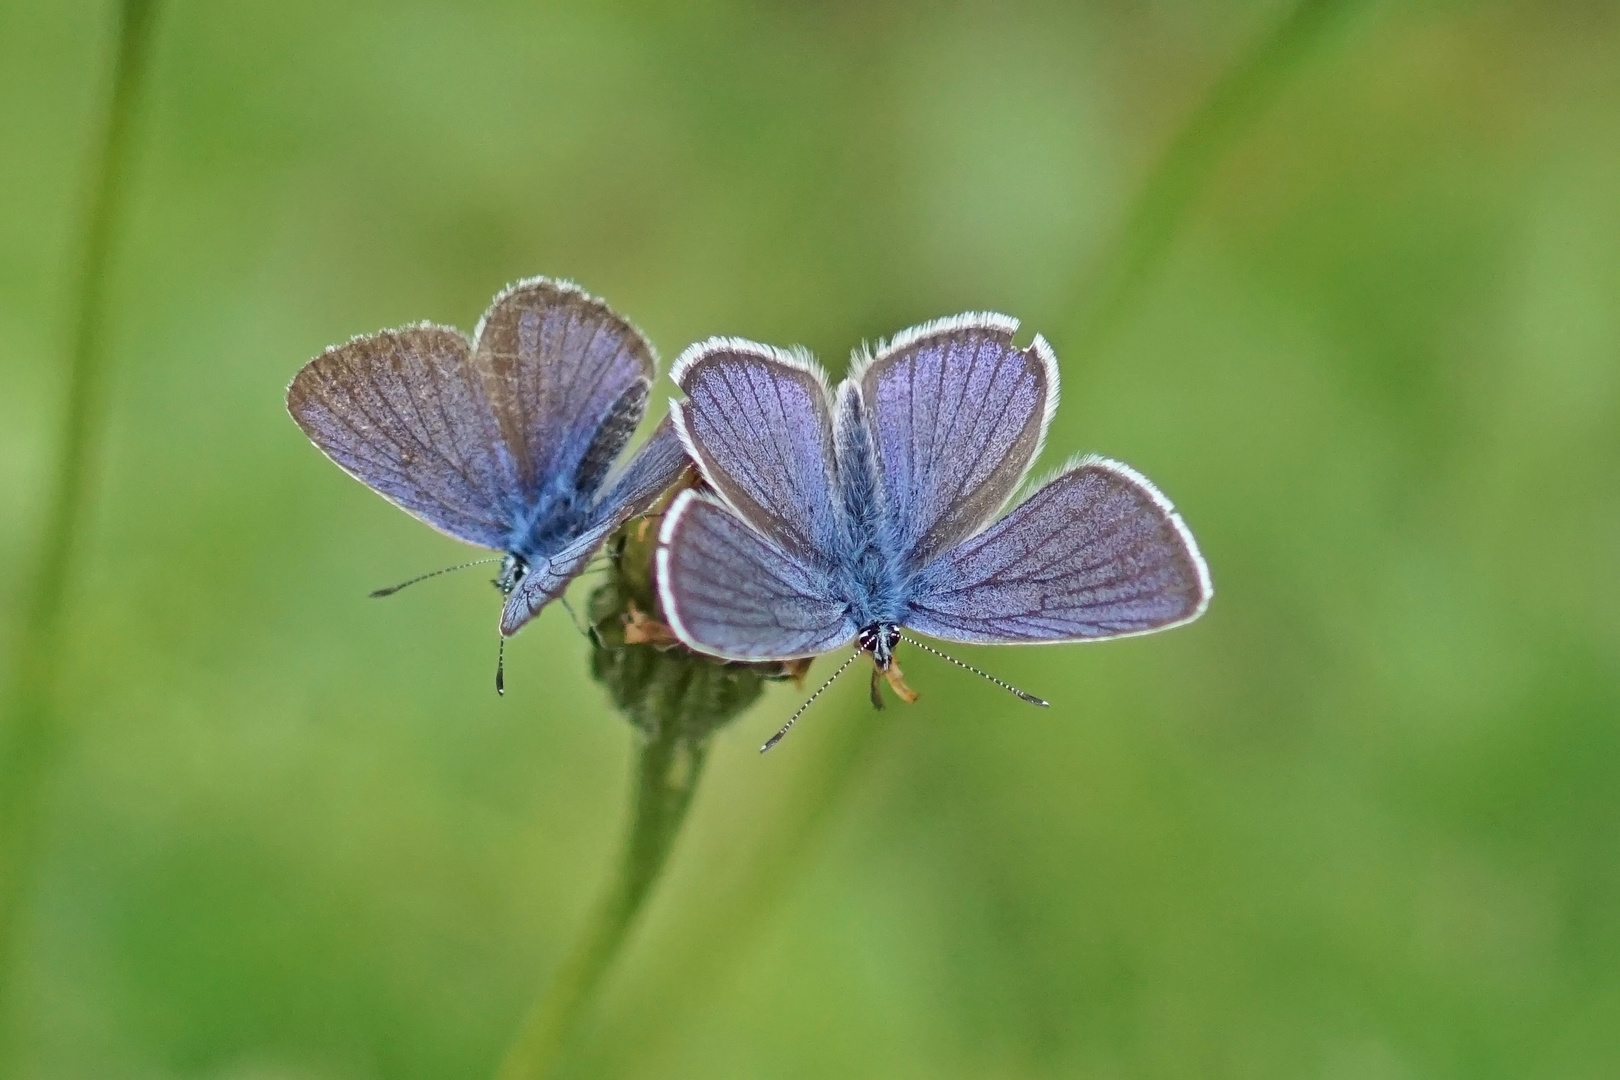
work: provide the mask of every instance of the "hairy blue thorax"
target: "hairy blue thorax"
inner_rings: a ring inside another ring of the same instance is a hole
[[[513,530],[508,547],[509,551],[527,560],[554,553],[581,532],[587,524],[595,491],[581,491],[569,480],[561,480],[543,493],[540,501],[526,513]]]
[[[840,578],[841,594],[849,598],[851,616],[860,628],[903,621],[906,590],[899,540],[884,508],[874,451],[859,391],[851,382],[840,388],[836,429],[836,452],[842,505],[843,561],[836,571]]]
[[[580,492],[569,482],[561,481],[542,493],[531,509],[519,516],[506,545],[506,555],[498,575],[492,583],[504,595],[509,595],[530,572],[544,565],[587,527],[591,516],[591,502],[595,492]]]

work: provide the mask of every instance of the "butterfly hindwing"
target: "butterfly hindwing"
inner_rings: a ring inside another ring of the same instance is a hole
[[[1116,462],[1092,457],[1065,471],[1041,487],[1002,520],[938,558],[919,575],[913,587],[907,626],[944,640],[979,643],[1038,643],[1097,640],[1165,629],[1198,617],[1213,594],[1208,570],[1192,536],[1167,499],[1140,474]]]
[[[847,606],[834,593],[823,570],[805,565],[774,545],[724,505],[690,490],[679,495],[666,513],[659,537],[657,576],[665,618],[682,641],[698,643],[704,650],[731,660],[789,659],[815,655],[850,641],[858,629],[847,614]]]
[[[593,511],[592,522],[611,522],[612,528],[644,512],[692,466],[670,418],[666,416],[648,439],[621,468],[609,474],[602,483],[604,493]]]
[[[548,603],[562,595],[570,582],[581,572],[612,530],[613,526],[600,524],[575,537],[559,551],[528,566],[526,574],[506,597],[500,616],[499,631],[503,637],[510,637],[537,615]]]

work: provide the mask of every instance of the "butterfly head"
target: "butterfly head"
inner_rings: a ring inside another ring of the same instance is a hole
[[[503,596],[510,595],[527,574],[529,568],[527,562],[515,553],[507,552],[501,563],[499,574],[492,582]]]
[[[900,628],[892,623],[874,623],[860,630],[857,637],[857,647],[871,655],[878,670],[887,670],[893,663],[893,651],[901,637]]]

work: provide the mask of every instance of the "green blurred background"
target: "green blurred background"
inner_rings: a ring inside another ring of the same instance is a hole
[[[45,792],[41,863],[23,915],[13,1009],[24,1077],[270,1080],[484,1077],[577,929],[611,864],[622,827],[631,736],[586,674],[586,645],[557,610],[512,642],[505,700],[490,692],[497,598],[476,571],[373,604],[367,590],[461,558],[463,550],[369,494],[312,450],[282,409],[289,376],[331,341],[419,319],[471,326],[499,286],[535,273],[573,277],[639,322],[666,356],[713,332],[811,346],[837,372],[857,342],[962,309],[1002,309],[1054,341],[1066,383],[1043,467],[1094,450],[1135,464],[1174,497],[1205,548],[1219,592],[1206,618],[1174,633],[1087,648],[964,650],[965,657],[1056,703],[1039,712],[923,655],[906,662],[921,703],[873,714],[862,678],[836,686],[776,753],[754,751],[802,696],[780,686],[720,737],[670,873],[565,1065],[569,1077],[1581,1078],[1620,1074],[1620,6],[1598,0],[1343,4],[1287,50],[1251,123],[1199,123],[1220,80],[1289,16],[1281,2],[495,4],[174,2],[162,10],[113,275],[106,449],[70,595],[62,749]],[[14,646],[56,440],[87,164],[106,111],[113,5],[3,0],[0,15],[0,645]],[[1215,168],[1188,174],[1172,244],[1119,285],[1124,222],[1171,145],[1201,147]],[[1085,314],[1111,280],[1126,298],[1106,334]]]

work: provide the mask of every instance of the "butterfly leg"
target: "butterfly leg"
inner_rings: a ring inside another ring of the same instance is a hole
[[[885,707],[885,703],[881,692],[882,670],[874,666],[871,677],[870,688],[870,699],[875,709],[882,711]]]
[[[887,667],[882,670],[882,674],[898,697],[908,704],[915,703],[919,695],[906,684],[899,663],[891,659]],[[874,680],[874,695],[876,684]]]
[[[679,640],[667,624],[658,621],[639,609],[633,602],[626,602],[626,614],[623,616],[625,644],[648,644],[657,647],[667,647],[679,644]]]
[[[811,657],[783,662],[780,674],[765,676],[773,681],[792,680],[797,688],[802,690],[813,660]]]
[[[600,637],[594,625],[583,623],[565,597],[559,596],[558,598],[579,633],[586,638],[594,645],[601,645]]]

